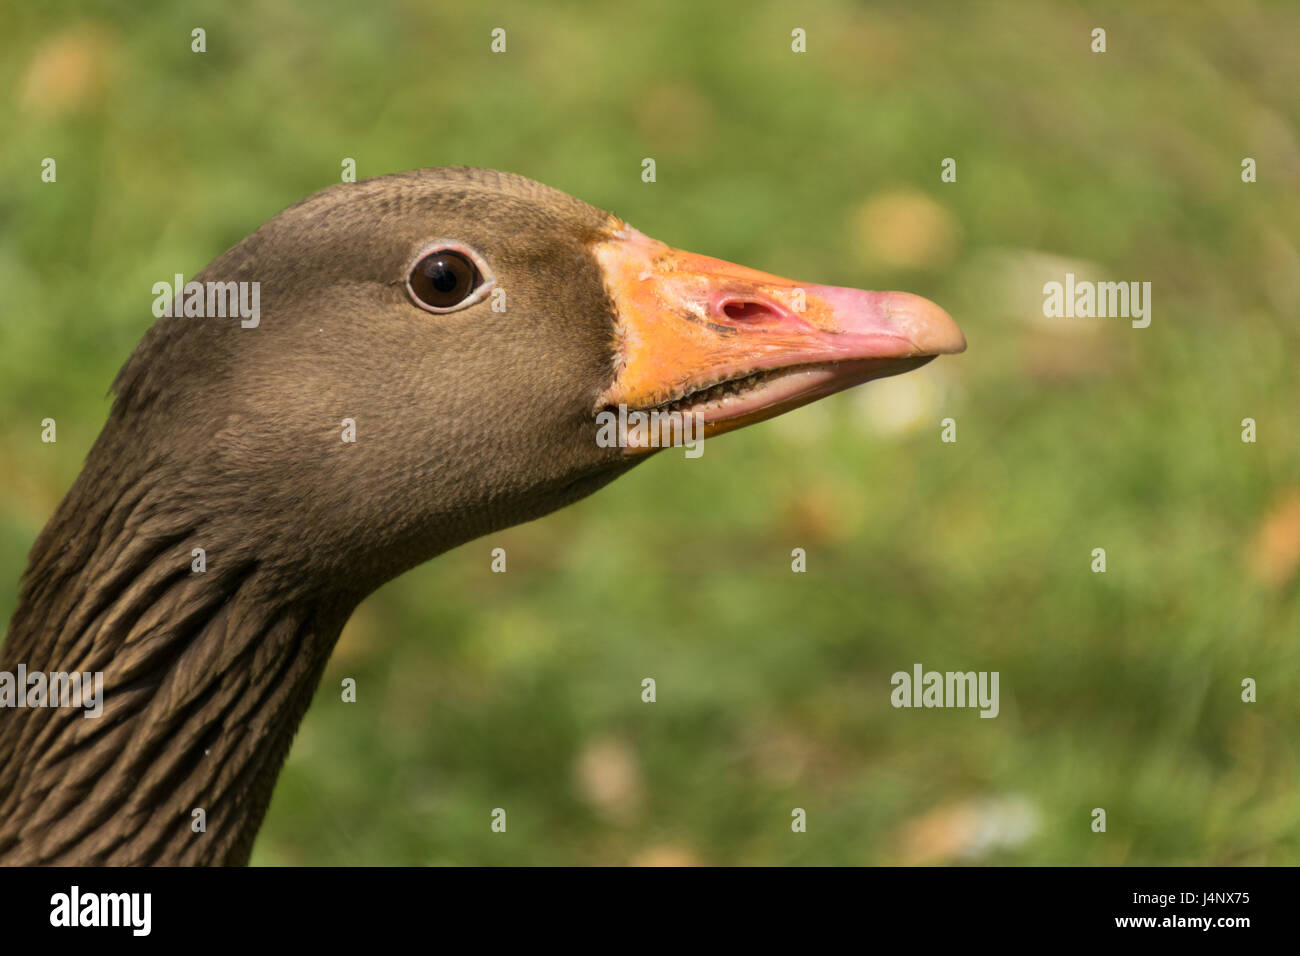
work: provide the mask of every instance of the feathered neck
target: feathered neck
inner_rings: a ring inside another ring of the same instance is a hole
[[[0,655],[0,671],[103,672],[103,715],[89,719],[79,707],[0,708],[0,864],[240,864],[246,861],[289,746],[356,596],[323,597],[263,565],[249,536],[257,531],[192,504],[164,459],[124,454],[110,421],[79,479],[33,546],[16,613]],[[194,551],[203,549],[202,571]]]

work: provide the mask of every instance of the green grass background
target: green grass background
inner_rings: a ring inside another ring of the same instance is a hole
[[[152,282],[198,269],[286,205],[337,180],[343,156],[364,176],[455,162],[518,171],[609,209],[668,243],[808,281],[920,292],[947,307],[968,333],[969,352],[710,443],[699,462],[665,453],[579,506],[450,552],[379,591],[351,622],[297,739],[254,854],[254,863],[780,863],[1245,864],[1299,863],[1300,391],[1295,365],[1300,335],[1300,8],[1281,4],[770,3],[434,4],[398,0],[137,5],[59,1],[7,10],[0,64],[0,613],[10,615],[27,548],[74,477],[108,410],[107,384],[151,320]],[[1037,318],[1042,284],[1067,272],[1154,283],[1152,326]],[[918,662],[938,670],[999,670],[1002,714],[891,708],[889,676]],[[509,573],[489,574],[491,548],[507,549]],[[359,703],[338,701],[344,676],[358,678]],[[808,573],[790,573],[791,548],[808,549]],[[43,417],[58,419],[58,444],[38,440]],[[957,444],[939,442],[939,419],[958,421]],[[58,184],[40,183],[43,157],[58,159]],[[940,183],[941,158],[958,159],[958,182]],[[1090,573],[1092,548],[1107,548],[1108,573]],[[1108,29],[1108,53],[1089,52],[1095,26]],[[1240,181],[1244,156],[1259,161],[1258,183]],[[807,810],[808,833],[791,833],[791,808]],[[490,53],[489,32],[507,29],[507,53]],[[1258,680],[1259,702],[1240,702],[1244,677]],[[508,810],[508,833],[490,832],[494,807]],[[792,28],[807,30],[807,54],[790,52]],[[192,28],[207,29],[207,53],[190,52]],[[1258,443],[1239,440],[1244,417],[1258,421]],[[657,703],[639,699],[644,676],[658,680]],[[1106,808],[1107,833],[1091,832],[1092,808]],[[640,181],[645,156],[657,159],[658,182]]]

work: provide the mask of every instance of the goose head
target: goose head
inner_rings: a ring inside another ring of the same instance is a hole
[[[599,412],[671,411],[696,417],[707,437],[753,423],[863,381],[902,372],[965,346],[961,333],[946,312],[920,297],[801,283],[671,248],[584,202],[520,177],[469,169],[438,169],[332,187],[286,210],[213,263],[196,281],[259,283],[261,315],[256,327],[218,318],[164,318],[155,325],[119,378],[116,391],[127,405],[145,394],[152,403],[138,419],[208,508],[274,539],[262,548],[325,588],[368,588],[464,540],[544,514],[589,493],[660,449],[641,433],[601,442]]]

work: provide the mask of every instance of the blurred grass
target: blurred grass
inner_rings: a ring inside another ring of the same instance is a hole
[[[76,473],[107,411],[107,384],[150,321],[153,281],[195,271],[281,208],[338,178],[340,160],[354,156],[361,176],[454,162],[520,171],[606,208],[669,243],[810,281],[915,291],[944,304],[966,329],[970,352],[716,442],[698,462],[665,453],[578,507],[460,548],[382,589],[351,622],[295,744],[253,859],[260,863],[801,863],[926,862],[1244,864],[1300,862],[1300,675],[1298,344],[1300,308],[1300,9],[1264,3],[1101,5],[715,4],[497,4],[491,10],[390,1],[273,3],[55,3],[10,10],[1,44],[0,247],[0,611],[8,619],[27,548]],[[1036,319],[1043,284],[1067,272],[1153,282],[1153,325]],[[889,675],[917,662],[935,670],[1000,670],[1002,715],[891,709]],[[338,703],[341,677],[358,678],[359,703]],[[940,418],[958,420],[957,444],[938,442]],[[1108,29],[1108,53],[1088,52],[1092,27]],[[58,185],[39,182],[43,157],[58,159]],[[508,835],[489,832],[493,807],[508,809]],[[1240,182],[1241,157],[1259,161],[1259,183]],[[939,183],[939,160],[957,158],[958,182]],[[58,444],[38,441],[43,417],[58,419]],[[808,549],[808,574],[789,572],[793,547]],[[1109,572],[1089,573],[1092,548],[1107,548]],[[494,26],[507,28],[508,53],[488,52]],[[1259,703],[1240,703],[1242,678],[1259,681]],[[808,810],[808,833],[790,833],[791,808]],[[488,573],[496,546],[510,555],[507,575]],[[190,53],[190,29],[206,28],[208,53]],[[1239,441],[1242,418],[1258,420],[1258,444]],[[657,158],[658,183],[640,182],[642,157]],[[1107,809],[1108,833],[1089,831],[1091,808]],[[808,30],[808,53],[789,52],[794,26]],[[642,678],[657,679],[658,702],[640,702]],[[1025,825],[999,840],[997,812]]]

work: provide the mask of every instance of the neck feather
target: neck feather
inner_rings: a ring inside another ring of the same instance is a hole
[[[195,516],[164,491],[147,465],[127,474],[108,466],[93,452],[86,469],[35,544],[7,641],[0,651],[0,671],[103,672],[103,714],[89,719],[80,707],[0,708],[0,864],[238,864],[246,862],[281,765],[354,599],[313,596],[264,567],[249,544],[211,515]],[[192,565],[194,547],[205,548],[207,569],[196,573]]]

